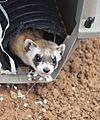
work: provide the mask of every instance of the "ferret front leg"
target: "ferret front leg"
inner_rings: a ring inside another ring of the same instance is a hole
[[[44,81],[44,80],[48,82],[52,81],[53,79],[51,75],[47,75],[49,76],[40,76],[39,81]]]
[[[38,73],[32,70],[30,72],[29,71],[27,76],[29,81],[38,79],[39,75],[37,74]]]
[[[53,80],[52,76],[50,75],[44,77],[47,82],[49,82]]]

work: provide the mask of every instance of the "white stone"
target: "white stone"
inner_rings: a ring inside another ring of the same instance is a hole
[[[8,84],[5,86],[8,88],[10,88],[10,85]]]
[[[37,118],[41,119],[44,117],[40,116]]]
[[[26,103],[24,103],[24,107],[28,107],[28,104]]]
[[[17,90],[17,88],[18,87],[14,86],[14,89]]]
[[[0,97],[0,101],[3,101],[5,99],[2,97]]]
[[[86,102],[89,104],[89,101]]]
[[[42,105],[44,103],[42,101],[38,101],[34,103],[37,105],[40,104]]]
[[[27,118],[29,117],[25,117],[25,120],[29,119]]]
[[[44,108],[42,108],[42,111],[46,113],[46,109]]]
[[[49,100],[45,99],[42,101],[46,104],[48,101]]]
[[[28,118],[31,118],[32,116],[33,115],[28,115]]]
[[[71,88],[75,91],[77,89],[74,87]]]
[[[22,91],[18,90],[18,97],[23,98],[24,98],[24,95],[20,92]]]

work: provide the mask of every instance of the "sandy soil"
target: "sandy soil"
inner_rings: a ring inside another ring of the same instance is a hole
[[[12,85],[2,85],[0,88],[0,120],[100,120],[100,38],[96,38],[92,40],[83,40],[78,46],[73,55],[70,59],[65,65],[61,72],[55,81],[52,82],[47,84],[38,84],[29,91],[31,85],[16,85],[18,86]],[[30,92],[28,94],[27,91],[28,91]],[[25,98],[23,95],[25,95],[26,94]]]

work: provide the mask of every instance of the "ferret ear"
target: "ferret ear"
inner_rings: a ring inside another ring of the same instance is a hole
[[[37,47],[38,45],[30,39],[26,39],[24,43],[25,50],[28,52],[31,48],[32,47]]]
[[[65,48],[65,44],[62,44],[60,45],[56,48],[59,52],[61,56],[64,54]]]

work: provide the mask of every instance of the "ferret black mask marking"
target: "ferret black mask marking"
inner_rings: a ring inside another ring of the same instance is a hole
[[[56,58],[56,56],[51,57],[53,56],[42,56],[38,54],[36,54],[34,60],[33,58],[33,62],[36,68],[38,66],[40,62],[43,63],[49,63],[54,66],[54,69],[57,63]]]

